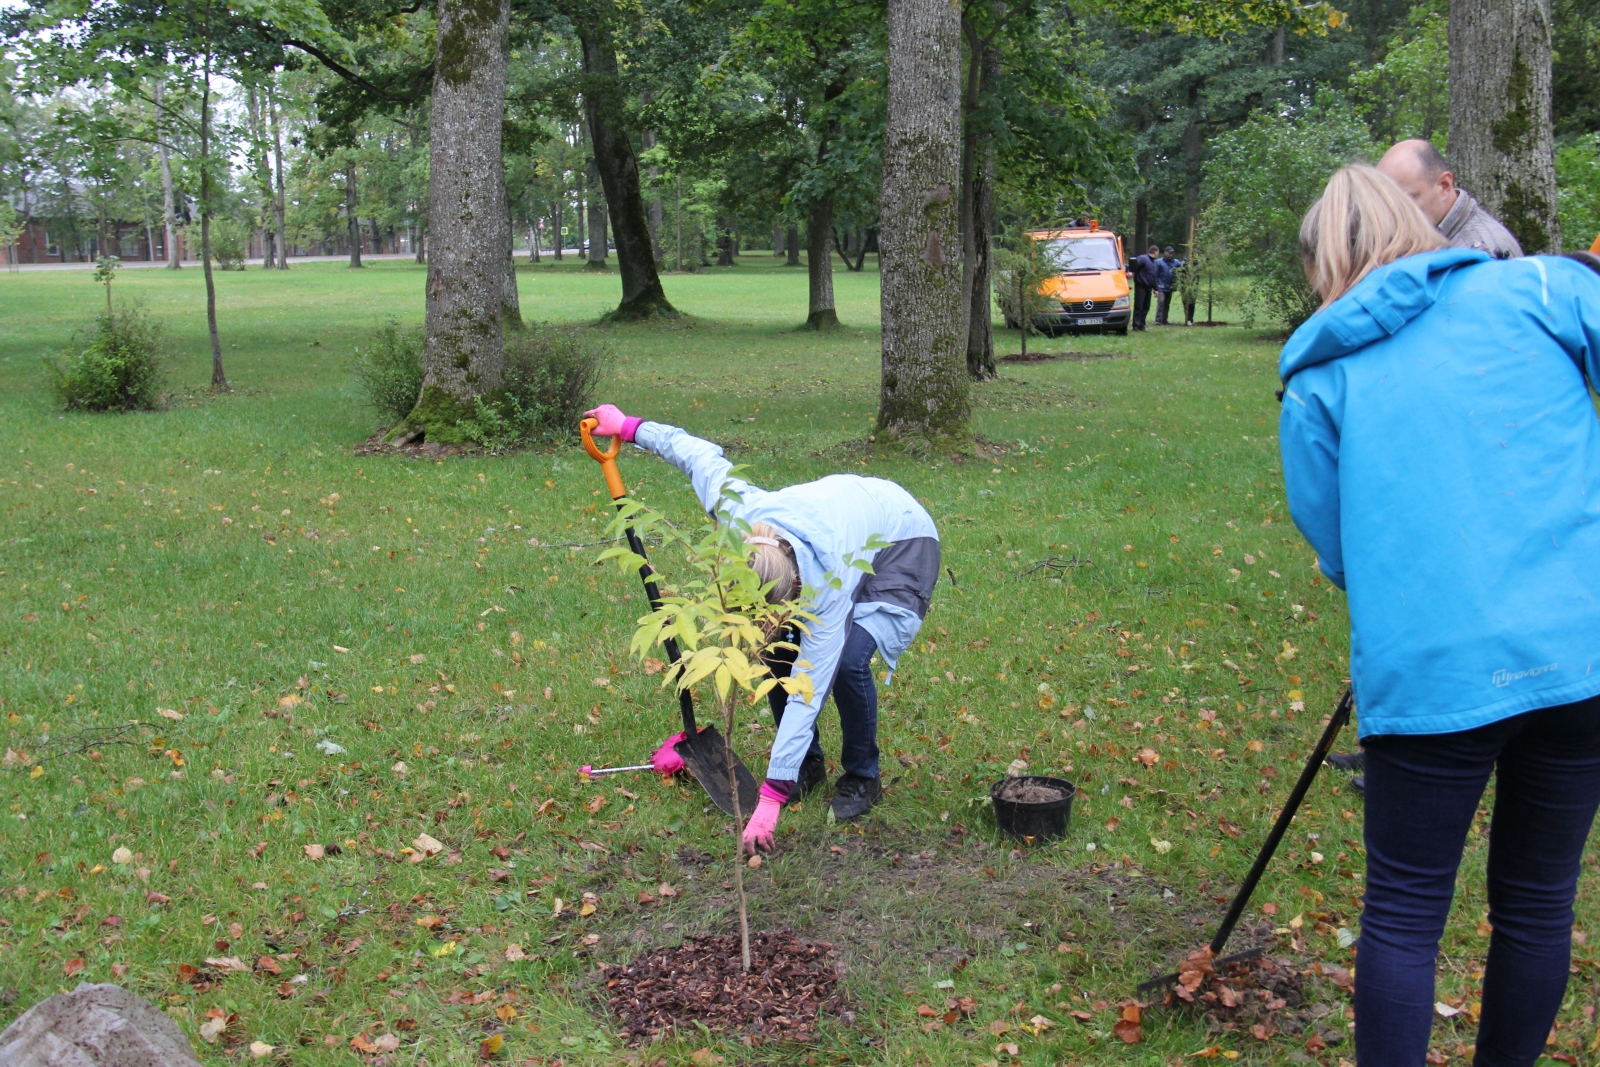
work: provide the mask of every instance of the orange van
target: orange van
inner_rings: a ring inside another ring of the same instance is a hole
[[[1029,232],[1036,255],[1053,266],[1057,273],[1040,284],[1038,291],[1044,306],[1034,313],[1034,327],[1046,334],[1092,330],[1126,335],[1132,309],[1122,241],[1114,232],[1101,229],[1093,219],[1086,226]],[[1005,309],[1008,326],[1017,326],[1015,307]]]

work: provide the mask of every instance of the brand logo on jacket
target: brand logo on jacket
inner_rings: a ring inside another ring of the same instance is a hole
[[[1545,665],[1514,672],[1502,669],[1495,672],[1492,676],[1492,682],[1497,687],[1504,687],[1515,682],[1537,677],[1555,670],[1559,664],[1551,663]]]

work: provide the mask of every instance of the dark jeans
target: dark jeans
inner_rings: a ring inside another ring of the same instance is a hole
[[[1169,308],[1172,295],[1171,291],[1157,291],[1156,296],[1155,325],[1168,325]]]
[[[1132,327],[1136,330],[1144,330],[1146,326],[1146,320],[1149,310],[1153,289],[1136,281],[1132,321]]]
[[[1464,841],[1491,773],[1496,777],[1487,872],[1489,919],[1492,926],[1474,1063],[1479,1067],[1525,1067],[1539,1058],[1567,986],[1574,901],[1581,857],[1600,799],[1600,697],[1520,715],[1465,732],[1419,736],[1371,736],[1365,739],[1367,885],[1357,956],[1355,999],[1357,1059],[1361,1067],[1422,1067],[1432,1029],[1436,956],[1450,907]]]
[[[875,638],[861,626],[852,624],[830,692],[840,715],[842,738],[840,764],[845,772],[862,777],[875,778],[879,776],[879,751],[877,743],[878,699],[870,664],[877,649]],[[787,677],[797,655],[791,651],[784,655],[772,657],[769,662],[775,676]],[[776,686],[768,695],[776,724],[781,724],[788,696]],[[814,726],[812,743],[806,758],[823,758],[819,729]]]

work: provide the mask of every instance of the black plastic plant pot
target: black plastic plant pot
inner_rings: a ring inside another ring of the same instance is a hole
[[[1067,780],[1048,776],[1025,775],[1005,778],[993,784],[990,791],[998,828],[1007,835],[1030,842],[1061,839],[1065,836],[1077,787]],[[1048,796],[1051,791],[1058,795],[1052,798]]]

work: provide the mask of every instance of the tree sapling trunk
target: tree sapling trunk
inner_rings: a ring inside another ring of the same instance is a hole
[[[740,800],[732,743],[735,720],[736,690],[730,689],[723,701],[724,735],[728,740],[724,746],[727,780],[734,808],[735,830],[735,862],[734,866],[735,886],[739,912],[742,958],[743,969],[747,972],[751,970],[752,964],[749,930],[748,909],[742,874],[745,864],[741,831],[745,821]]]

